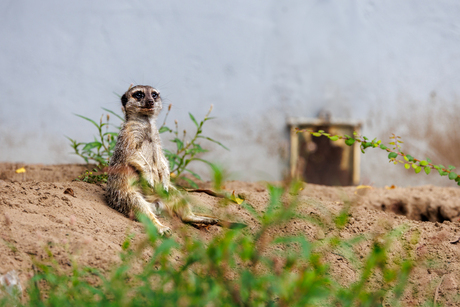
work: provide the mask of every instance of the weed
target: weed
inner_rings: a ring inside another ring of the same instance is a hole
[[[118,130],[116,131],[109,131],[110,123],[109,124],[110,116],[108,113],[105,118],[107,120],[103,122],[104,115],[101,116],[99,123],[91,119],[81,115],[75,114],[75,115],[84,119],[92,123],[97,128],[98,132],[97,136],[94,137],[94,141],[85,143],[83,142],[79,142],[66,136],[66,138],[70,140],[71,144],[70,146],[74,149],[74,154],[75,154],[83,158],[88,165],[90,162],[96,162],[98,167],[101,169],[106,166],[107,166],[115,148],[116,140],[120,127],[113,126]],[[110,110],[103,108],[106,111],[114,115],[123,120],[119,115]]]
[[[101,171],[101,169],[99,168],[95,168],[91,171],[87,170],[81,175],[76,178],[75,181],[80,181],[88,183],[97,184],[103,183],[107,183],[107,181],[108,175],[106,171]]]

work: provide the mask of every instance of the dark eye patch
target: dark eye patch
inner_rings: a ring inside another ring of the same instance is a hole
[[[152,98],[154,98],[154,99],[158,97],[159,95],[159,93],[157,92],[152,92]]]
[[[135,92],[132,96],[137,99],[141,99],[145,97],[145,95],[142,91],[139,91]]]

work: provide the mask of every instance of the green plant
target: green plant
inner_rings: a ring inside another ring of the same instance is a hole
[[[168,132],[173,134],[172,142],[176,144],[176,150],[172,151],[165,149],[165,155],[169,162],[171,175],[172,179],[182,178],[192,186],[197,187],[196,183],[183,175],[184,172],[187,172],[200,181],[202,179],[199,175],[188,168],[191,161],[200,161],[212,166],[209,161],[196,157],[201,153],[207,152],[197,140],[204,139],[215,143],[228,150],[223,144],[209,137],[202,135],[204,123],[214,118],[208,116],[212,110],[212,105],[202,121],[198,123],[193,115],[189,113],[190,118],[197,128],[196,132],[190,140],[186,139],[187,133],[185,129],[180,137],[177,119],[175,122],[175,128],[174,130],[166,126],[166,121],[172,106],[170,103],[162,125],[158,128],[160,133]],[[107,181],[107,173],[103,170],[108,165],[116,144],[116,141],[120,128],[109,123],[110,118],[109,114],[101,116],[99,123],[87,117],[80,115],[74,114],[92,123],[97,128],[98,133],[93,142],[79,142],[68,137],[75,154],[84,159],[86,163],[96,162],[96,169],[92,171],[87,171],[76,179],[78,180],[90,183],[103,183]],[[125,121],[121,116],[110,110],[103,108],[102,109],[116,116],[122,121]],[[116,128],[116,131],[110,131],[110,127]],[[102,121],[105,117],[106,121]]]
[[[247,229],[228,229],[206,242],[199,236],[194,236],[186,229],[179,230],[181,239],[161,237],[149,219],[140,217],[145,229],[145,239],[137,245],[132,244],[133,237],[129,235],[122,244],[121,261],[108,274],[91,267],[80,267],[74,261],[70,270],[66,270],[55,259],[48,248],[49,259],[41,262],[36,261],[37,272],[30,281],[27,291],[29,297],[26,306],[259,306],[380,306],[382,300],[392,306],[397,306],[414,263],[412,259],[396,262],[389,256],[393,240],[399,240],[404,233],[405,228],[398,228],[386,234],[365,237],[361,235],[346,239],[340,237],[340,230],[349,223],[349,203],[337,214],[330,213],[332,218],[330,222],[309,216],[299,216],[297,210],[299,206],[309,206],[299,197],[300,183],[294,183],[287,187],[268,185],[270,197],[264,212],[258,213],[247,201],[241,204],[257,221],[258,228],[252,232]],[[283,236],[279,230],[299,218],[308,220],[314,225],[328,231],[328,235],[323,239],[315,241],[308,240],[302,232],[292,236]],[[329,254],[337,254],[355,265],[358,277],[355,281],[345,285],[333,274],[326,258]],[[362,242],[368,242],[370,246],[367,254],[360,260],[353,247]]]
[[[97,166],[91,170],[93,171],[87,170],[75,180],[90,183],[107,183],[108,173],[104,170],[108,165],[111,156],[112,156],[118,134],[120,127],[109,124],[110,116],[108,113],[105,117],[106,121],[103,121],[104,115],[101,116],[99,123],[82,115],[74,114],[92,123],[97,128],[98,132],[97,136],[94,137],[94,141],[86,143],[77,141],[66,136],[66,137],[71,143],[70,145],[73,149],[75,154],[84,159],[86,163],[95,162]],[[119,115],[112,111],[104,108],[101,108],[105,111],[112,114],[122,120],[124,120]],[[110,126],[116,128],[117,132],[108,130]]]
[[[187,168],[192,161],[200,161],[212,166],[212,165],[209,161],[196,157],[199,153],[209,152],[198,143],[198,139],[204,139],[212,142],[227,150],[229,149],[221,143],[209,137],[202,135],[204,123],[214,118],[209,117],[213,107],[212,104],[208,112],[205,116],[203,120],[198,123],[194,116],[189,112],[189,116],[196,127],[196,131],[190,140],[186,140],[187,131],[183,129],[182,136],[178,135],[180,134],[177,119],[175,122],[175,128],[174,130],[166,126],[166,119],[171,106],[168,108],[168,112],[162,125],[159,129],[160,133],[168,132],[173,134],[174,138],[170,141],[176,144],[176,148],[175,152],[165,149],[165,155],[169,162],[172,177],[178,178],[185,172],[187,172],[197,179],[201,180],[201,177],[196,173]],[[186,177],[182,177],[194,187],[198,187],[194,182]]]
[[[388,156],[389,162],[396,164],[403,164],[406,169],[414,168],[415,173],[419,173],[423,170],[427,175],[430,174],[433,169],[437,170],[440,176],[448,176],[449,180],[454,180],[460,187],[460,176],[453,171],[455,167],[451,165],[447,167],[440,164],[433,164],[430,158],[422,159],[418,159],[408,154],[404,153],[401,149],[402,142],[401,137],[394,134],[390,137],[391,142],[388,144],[394,148],[383,145],[381,140],[377,140],[377,137],[371,140],[354,132],[352,137],[348,135],[332,135],[322,130],[316,131],[305,129],[297,129],[297,133],[306,132],[316,137],[324,136],[329,138],[331,141],[344,140],[346,145],[351,146],[356,142],[360,143],[361,152],[364,153],[367,148],[379,148],[389,153]]]
[[[70,146],[74,149],[74,153],[84,159],[86,163],[95,162],[100,169],[107,166],[115,148],[116,140],[120,127],[113,126],[109,123],[110,117],[109,113],[105,116],[106,122],[103,121],[104,115],[101,116],[99,123],[91,119],[81,115],[75,114],[75,115],[92,123],[97,128],[98,132],[97,136],[94,137],[94,141],[85,143],[86,142],[79,142],[66,136],[66,138],[70,140],[71,144]],[[114,115],[123,121],[123,118],[114,112],[103,107],[102,109]],[[110,126],[115,127],[117,131],[109,131]]]

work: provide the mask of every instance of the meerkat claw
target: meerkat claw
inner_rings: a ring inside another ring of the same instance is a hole
[[[172,232],[170,228],[166,226],[163,227],[158,229],[160,235],[163,236],[168,237],[172,235]]]

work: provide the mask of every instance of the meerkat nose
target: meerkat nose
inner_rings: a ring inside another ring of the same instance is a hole
[[[153,100],[149,100],[146,102],[146,106],[150,108],[154,106],[154,101]]]

